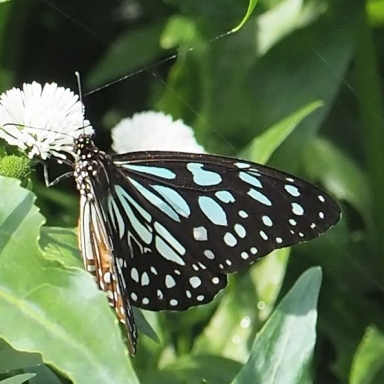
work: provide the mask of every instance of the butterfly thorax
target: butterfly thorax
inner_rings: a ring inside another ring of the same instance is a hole
[[[74,175],[76,182],[76,187],[82,195],[84,195],[89,199],[94,199],[92,184],[91,180],[96,177],[100,169],[100,160],[103,158],[108,156],[105,152],[98,150],[90,136],[86,135],[81,135],[74,141],[74,151],[77,156],[74,166]]]

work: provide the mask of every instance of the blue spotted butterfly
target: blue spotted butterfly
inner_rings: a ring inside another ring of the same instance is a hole
[[[313,185],[290,175],[265,166],[233,158],[203,154],[150,151],[110,156],[98,149],[88,135],[81,135],[75,142],[74,148],[79,158],[73,165],[77,188],[81,194],[79,231],[80,245],[85,268],[95,276],[99,286],[107,295],[110,305],[114,307],[121,322],[125,323],[131,355],[135,353],[138,338],[131,305],[150,310],[182,310],[211,301],[218,292],[226,286],[227,274],[240,271],[273,250],[309,240],[325,232],[340,219],[340,209],[331,197]]]

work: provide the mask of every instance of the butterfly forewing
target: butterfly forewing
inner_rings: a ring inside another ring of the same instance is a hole
[[[181,250],[186,249],[193,254],[193,258],[206,266],[212,271],[223,273],[231,273],[239,270],[275,249],[288,246],[309,240],[321,234],[337,222],[340,216],[340,211],[336,203],[325,193],[313,185],[292,176],[267,167],[225,157],[179,153],[150,152],[133,154],[130,161],[128,155],[114,157],[114,163],[122,169],[130,184],[131,198],[159,221],[168,233],[168,239]],[[183,256],[179,251],[178,256]]]
[[[102,183],[95,183],[94,190],[96,196],[105,196],[100,201],[108,217],[108,224],[111,224],[115,258],[122,267],[125,281],[129,288],[126,292],[131,302],[138,307],[154,310],[171,309],[180,310],[211,301],[216,294],[226,285],[226,276],[208,268],[195,255],[196,245],[188,249],[188,244],[184,244],[183,237],[185,229],[179,225],[173,235],[168,228],[175,222],[141,195],[122,171],[116,169],[115,165],[110,162],[104,164],[105,171],[108,175],[110,186],[109,190],[103,194],[101,189]]]

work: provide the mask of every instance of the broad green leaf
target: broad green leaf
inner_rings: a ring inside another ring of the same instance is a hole
[[[44,257],[49,260],[54,260],[58,261],[68,268],[83,268],[83,265],[78,247],[77,229],[73,229],[52,227],[42,227],[41,230],[40,246],[44,253]],[[138,327],[141,331],[157,343],[159,343],[159,339],[155,332],[142,314],[139,309],[134,308],[135,319]]]
[[[217,356],[205,354],[206,355],[191,355],[181,357],[171,364],[167,365],[162,369],[158,371],[148,371],[140,378],[142,383],[149,384],[156,384],[160,383],[175,384],[205,383],[214,384],[221,384],[230,382],[241,368],[241,364],[232,360]]]
[[[275,153],[272,164],[290,171],[295,172],[302,163],[301,153],[311,139],[315,135],[329,111],[338,93],[354,51],[356,32],[356,28],[349,22],[340,18],[340,14],[348,13],[349,17],[358,18],[363,5],[359,2],[339,2],[332,4],[326,13],[305,28],[299,29],[276,44],[261,59],[252,75],[253,88],[259,113],[255,118],[260,127],[271,126],[271,121],[279,121],[282,116],[286,116],[311,101],[320,100],[324,103],[324,107],[318,110],[303,121],[300,125]]]
[[[248,8],[247,9],[246,13],[240,23],[236,27],[231,30],[231,32],[236,32],[241,29],[251,16],[256,6],[257,2],[257,0],[249,0]]]
[[[260,326],[258,319],[258,307],[257,309],[258,298],[250,280],[249,275],[244,275],[237,281],[232,281],[226,291],[218,307],[210,321],[196,341],[193,349],[194,353],[208,353],[217,354],[244,363],[247,359],[249,352],[249,337],[254,334],[254,329]]]
[[[41,353],[44,362],[65,373],[74,383],[107,382],[123,382],[138,383],[137,379],[132,369],[126,347],[123,342],[117,320],[113,312],[109,310],[105,294],[98,290],[91,276],[81,269],[65,269],[60,263],[45,259],[38,245],[39,230],[45,220],[33,204],[35,199],[33,194],[21,188],[16,180],[0,177],[0,254],[0,335],[14,348],[21,351]]]
[[[29,353],[18,351],[14,349],[8,344],[4,340],[0,339],[0,373],[5,373],[13,370],[31,367],[37,365],[42,364],[42,358],[40,354],[36,353]]]
[[[252,142],[241,152],[241,156],[258,163],[265,164],[270,157],[298,125],[302,120],[315,110],[322,106],[322,102],[318,101],[315,101],[298,110],[291,115],[281,121],[270,128],[264,133],[252,140]]]
[[[24,383],[34,377],[36,375],[33,373],[26,373],[24,374],[20,374],[0,381],[1,384],[20,384]]]
[[[377,380],[376,376],[379,371],[383,369],[384,365],[384,334],[374,327],[367,328],[367,330],[355,354],[350,374],[350,384],[370,384],[382,381],[384,377],[381,374],[381,380]]]
[[[214,353],[245,363],[249,355],[251,344],[250,339],[254,337],[255,332],[259,330],[261,323],[265,320],[272,310],[283,281],[290,248],[286,248],[275,251],[251,267],[249,272],[237,278],[231,279],[228,287],[208,326],[206,326],[203,332],[197,339],[194,346],[194,353]]]
[[[70,268],[71,267],[80,268],[83,266],[78,245],[77,229],[53,227],[41,227],[39,244],[44,253],[44,257],[47,259],[59,261],[66,267]]]
[[[285,37],[297,29],[302,28],[317,19],[326,9],[325,5],[323,3],[316,1],[290,0],[285,0],[280,2],[263,14],[257,19],[257,25],[259,32],[257,36],[257,45],[258,43],[259,54],[263,55],[272,47]]]
[[[274,164],[280,166],[284,164],[284,169],[293,171],[301,162],[300,153],[308,140],[318,129],[336,95],[353,51],[354,37],[351,24],[340,20],[337,6],[320,21],[319,17],[324,11],[319,9],[316,14],[317,22],[312,22],[305,27],[287,35],[283,40],[272,46],[264,56],[256,40],[262,32],[255,23],[247,22],[239,32],[210,45],[204,55],[197,61],[195,54],[189,63],[179,68],[180,76],[184,81],[171,83],[174,94],[188,96],[184,100],[184,109],[177,115],[190,116],[190,106],[199,111],[197,118],[187,122],[197,130],[197,136],[209,151],[233,154],[250,142],[253,138],[293,113],[316,100],[321,100],[325,106],[305,119],[274,155]],[[193,89],[200,91],[197,95],[185,92],[185,74],[194,75],[198,81]],[[351,6],[351,16],[357,12]],[[174,103],[181,104],[175,96]],[[236,56],[236,61],[227,59]],[[199,63],[194,65],[193,59]],[[169,99],[168,104],[174,104]],[[258,14],[257,19],[263,16]]]
[[[282,248],[274,251],[259,261],[250,271],[250,276],[253,282],[254,287],[255,287],[258,299],[259,318],[262,322],[270,315],[275,305],[276,300],[281,288],[284,278],[288,260],[291,248]]]
[[[311,179],[320,181],[326,188],[329,191],[340,200],[345,200],[358,210],[365,219],[368,224],[371,221],[369,215],[371,211],[372,200],[367,177],[362,170],[358,168],[354,161],[328,140],[316,138],[307,144],[307,148],[304,152],[305,159],[304,164],[306,173],[310,175]]]
[[[311,360],[316,338],[317,301],[321,283],[321,269],[317,267],[308,270],[302,275],[277,307],[255,339],[249,360],[233,381],[233,384],[261,383],[266,384],[270,383],[293,384],[307,382],[309,364]]]
[[[57,371],[56,373],[46,365],[42,364],[42,365],[37,366],[26,369],[25,368],[25,373],[32,373],[37,375],[30,381],[30,384],[63,384],[59,377],[59,373]]]

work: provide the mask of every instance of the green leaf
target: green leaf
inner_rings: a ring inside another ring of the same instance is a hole
[[[260,332],[256,337],[249,360],[233,381],[232,384],[266,383],[296,384],[306,382],[308,374],[308,365],[311,360],[316,338],[317,302],[322,276],[320,268],[316,267],[308,270],[302,275],[277,307]]]
[[[171,364],[167,365],[162,369],[158,371],[150,371],[145,373],[141,378],[141,382],[148,384],[156,384],[160,383],[175,384],[205,383],[216,384],[228,383],[236,374],[240,369],[242,365],[235,361],[218,356],[206,355],[198,355],[194,356],[190,355],[181,357]]]
[[[238,279],[232,277],[229,285],[208,325],[196,341],[193,349],[194,353],[207,353],[218,354],[225,357],[245,363],[248,357],[250,349],[250,338],[260,326],[260,322],[258,318],[258,309],[257,305],[259,301],[251,281],[249,274],[245,274]]]
[[[78,238],[76,229],[72,229],[55,227],[42,227],[41,230],[39,243],[46,259],[58,261],[68,268],[73,267],[78,268],[82,268],[83,264],[81,258],[78,246]]]
[[[248,8],[247,9],[246,13],[240,23],[236,27],[231,30],[231,32],[236,32],[241,29],[251,16],[256,6],[258,0],[249,0]]]
[[[44,257],[49,260],[59,261],[62,265],[68,268],[78,268],[83,269],[83,265],[78,245],[77,229],[73,229],[53,227],[41,227],[41,237],[39,243],[44,253]],[[157,343],[159,343],[159,339],[154,330],[142,314],[140,310],[136,308],[133,308],[136,323],[141,332],[142,332]]]
[[[36,376],[35,375],[34,373],[26,373],[24,374],[20,374],[0,381],[1,384],[21,384]]]
[[[144,315],[141,311],[141,310],[135,307],[132,308],[135,320],[137,326],[140,330],[142,332],[156,343],[160,345],[160,340],[158,336],[153,328]]]
[[[245,363],[248,358],[253,337],[272,310],[283,281],[290,248],[285,248],[273,252],[263,259],[259,261],[245,274],[238,278],[232,278],[225,294],[209,323],[196,341],[193,349],[195,353],[215,353]]]
[[[258,135],[293,113],[316,100],[321,100],[325,107],[305,119],[274,155],[274,164],[293,172],[301,163],[300,153],[308,140],[318,129],[336,95],[353,51],[354,36],[350,23],[342,24],[336,10],[317,23],[313,21],[323,14],[324,10],[316,8],[316,2],[310,2],[318,11],[313,12],[312,22],[304,28],[300,16],[295,25],[283,39],[269,48],[267,52],[261,50],[259,41],[266,30],[260,29],[257,23],[249,22],[237,33],[226,39],[220,39],[212,45],[197,59],[197,54],[191,55],[189,65],[182,62],[178,69],[180,78],[184,80],[170,85],[175,95],[183,95],[184,109],[181,105],[177,116],[190,116],[190,106],[198,112],[198,116],[185,121],[195,128],[197,137],[209,151],[230,154],[236,153]],[[196,80],[193,88],[198,90],[197,94],[185,92],[186,82],[184,76],[193,76]],[[168,100],[168,105],[181,104],[174,95],[173,100]],[[351,15],[355,15],[355,10],[351,8]],[[301,14],[306,13],[304,4]],[[329,68],[333,68],[331,78]],[[257,20],[263,17],[259,14]]]
[[[257,43],[260,54],[264,54],[281,40],[288,35],[297,29],[302,28],[316,20],[321,14],[325,12],[326,7],[323,3],[316,1],[290,0],[283,0],[275,3],[273,7],[261,15],[257,20],[257,25],[259,32],[257,36]]]
[[[258,299],[259,318],[262,322],[269,316],[273,309],[278,295],[280,291],[283,282],[288,261],[291,248],[282,248],[274,251],[259,261],[250,271],[250,276],[257,293]]]
[[[38,365],[43,363],[41,355],[37,353],[29,353],[18,351],[14,349],[8,344],[4,340],[0,339],[0,372],[5,373],[13,370],[26,368]]]
[[[65,373],[74,383],[107,382],[123,382],[138,383],[137,378],[131,366],[126,347],[123,342],[116,317],[109,307],[104,293],[98,290],[90,274],[81,269],[66,269],[60,263],[45,259],[38,245],[39,232],[44,219],[33,204],[35,198],[33,194],[21,188],[15,179],[0,177],[0,254],[0,335],[14,348],[21,351],[41,353],[44,362]]]
[[[369,181],[364,173],[355,163],[351,158],[330,142],[324,139],[314,138],[308,145],[304,153],[305,160],[303,163],[307,174],[314,180],[320,181],[334,196],[340,200],[345,200],[358,210],[368,223],[371,222],[370,213],[371,213],[372,199],[369,187]]]
[[[354,358],[350,374],[350,384],[369,384],[378,382],[377,380],[374,381],[378,372],[384,367],[384,334],[374,327],[371,327],[367,329],[366,333],[357,350]],[[379,382],[383,382],[383,377],[382,376]]]
[[[240,155],[253,161],[258,163],[265,164],[270,157],[298,125],[301,121],[315,110],[324,104],[318,100],[303,107],[270,128],[264,133],[252,140],[252,142],[242,151]]]
[[[47,365],[42,364],[42,365],[37,366],[26,369],[25,368],[25,373],[31,373],[36,374],[35,379],[31,380],[30,384],[63,384],[63,381],[60,380],[59,375],[56,371],[56,373],[51,370]]]

